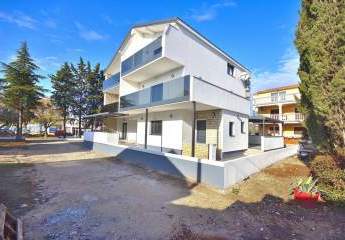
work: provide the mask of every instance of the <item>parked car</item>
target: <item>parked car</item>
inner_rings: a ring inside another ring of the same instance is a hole
[[[302,140],[299,142],[298,151],[297,149],[298,155],[298,157],[301,159],[309,159],[315,156],[317,152],[317,149],[313,144],[311,140]]]

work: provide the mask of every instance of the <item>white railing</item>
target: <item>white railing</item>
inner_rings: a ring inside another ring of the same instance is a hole
[[[263,97],[256,97],[254,96],[253,100],[255,106],[268,104],[283,103],[288,103],[292,102],[293,103],[297,102],[298,99],[300,99],[300,94],[288,94],[284,95],[275,96]]]
[[[304,115],[301,113],[284,113],[282,114],[258,114],[260,115],[274,119],[289,122],[289,121],[294,122],[299,122],[304,121]]]

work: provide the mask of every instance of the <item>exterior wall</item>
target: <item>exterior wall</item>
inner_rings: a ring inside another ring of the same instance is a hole
[[[163,74],[147,80],[148,81],[143,82],[140,87],[142,88],[146,88],[157,84],[175,79],[183,76],[183,68],[178,68],[171,71],[169,71]]]
[[[295,134],[294,131],[295,128],[303,127],[302,124],[284,124],[283,129],[283,135],[284,137],[295,138],[300,138],[303,136],[299,134]]]
[[[217,144],[217,158],[220,158],[221,149],[219,148],[220,144],[219,139],[219,131],[221,119],[221,110],[211,110],[207,111],[200,111],[196,113],[196,120],[206,120],[206,144],[195,142],[195,157],[202,159],[209,159],[209,144]],[[191,144],[192,140],[191,136],[192,130],[192,117],[191,117],[188,122],[190,126],[190,130],[186,132],[183,132],[183,135],[189,135],[189,138],[184,138],[182,155],[191,156]],[[190,112],[189,116],[192,116],[192,111]]]
[[[104,118],[103,121],[104,126],[106,131],[110,131],[113,132],[118,131],[117,123],[117,119],[115,118]]]
[[[275,149],[283,148],[284,146],[284,137],[278,136],[261,136],[261,150],[263,151],[267,151]]]
[[[116,145],[93,143],[89,141],[85,141],[84,143],[88,148],[115,156],[118,159],[137,165],[142,165],[161,172],[187,179],[191,181],[205,184],[219,189],[224,190],[266,167],[285,158],[296,154],[297,148],[296,146],[292,146],[282,149],[274,150],[250,156],[243,157],[223,162],[208,160],[200,160],[196,158],[189,157],[166,153],[155,152],[147,150]]]
[[[247,149],[249,140],[248,137],[248,116],[235,113],[229,111],[223,110],[222,114],[222,118],[221,143],[222,143],[221,148],[223,152],[238,151]],[[229,122],[234,122],[233,130],[234,132],[234,136],[229,136]],[[244,123],[244,133],[241,133],[241,121],[245,122]]]
[[[182,150],[182,139],[183,119],[183,115],[184,111],[174,110],[176,111],[154,112],[149,111],[148,116],[148,127],[147,144],[151,146],[160,147],[167,149]],[[137,143],[141,145],[145,145],[145,114],[142,114],[138,120],[137,129]],[[162,136],[156,136],[150,134],[151,126],[151,120],[162,120]]]
[[[184,73],[185,75],[198,76],[215,85],[216,85],[245,97],[245,88],[241,80],[235,78],[227,74],[227,62],[224,57],[221,56],[193,35],[188,31],[182,27],[174,27],[170,26],[166,34],[165,41],[165,56],[182,64],[185,66]],[[238,77],[245,72],[233,63],[235,66],[235,77]]]
[[[116,102],[118,102],[118,96],[117,94],[113,94],[106,92],[104,92],[104,105]]]

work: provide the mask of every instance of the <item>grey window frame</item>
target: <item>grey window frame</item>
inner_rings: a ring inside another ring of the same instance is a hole
[[[207,132],[206,134],[207,128],[207,120],[205,119],[197,119],[196,122],[196,142],[202,144],[206,144]],[[199,141],[199,135],[198,122],[202,122],[200,121],[205,122],[205,126],[204,135],[205,133],[204,141]]]
[[[152,120],[150,123],[150,135],[157,136],[162,136],[162,120]],[[157,126],[154,126],[158,123],[160,123],[160,127],[158,129]],[[157,132],[156,132],[157,130],[161,130]]]

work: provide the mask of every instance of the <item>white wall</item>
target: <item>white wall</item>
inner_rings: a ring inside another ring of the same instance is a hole
[[[145,82],[141,83],[141,88],[146,88],[157,84],[175,79],[183,76],[183,68],[181,67],[167,72],[163,74],[147,80]]]
[[[192,92],[191,101],[195,101],[201,103],[217,107],[217,108],[230,110],[236,112],[241,113],[246,115],[250,115],[250,101],[244,98],[237,96],[215,86],[209,84],[205,82],[193,77],[191,80]]]
[[[262,151],[266,151],[276,149],[285,147],[284,146],[284,137],[280,136],[261,136],[261,149]]]
[[[208,81],[216,85],[245,97],[245,89],[241,80],[235,78],[227,74],[227,61],[213,50],[206,46],[206,44],[201,41],[182,27],[178,28],[170,26],[167,32],[165,40],[165,56],[185,65],[185,75],[199,76]],[[235,76],[245,72],[237,68]]]
[[[248,117],[225,110],[222,111],[221,130],[221,136],[220,134],[221,140],[221,147],[223,152],[227,152],[234,151],[244,150],[248,148]],[[229,121],[234,122],[233,132],[234,130],[234,136],[229,136]],[[241,121],[244,121],[244,133],[241,133]]]
[[[117,145],[119,140],[119,134],[115,133],[100,132],[96,132],[86,131],[83,136],[85,142],[86,141],[98,143],[108,144],[113,145]]]
[[[148,117],[148,129],[147,144],[151,146],[161,147],[161,143],[163,148],[169,148],[173,149],[182,150],[183,113],[183,111],[174,110],[176,111],[156,112],[149,112]],[[137,130],[137,144],[145,144],[145,118],[144,114],[138,119]],[[150,134],[151,126],[151,122],[149,122],[155,120],[162,120],[162,136],[155,136]]]

